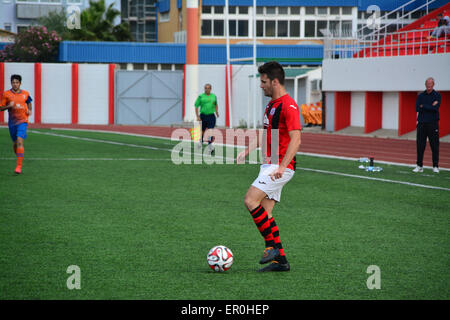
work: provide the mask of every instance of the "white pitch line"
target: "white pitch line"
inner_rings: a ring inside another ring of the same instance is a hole
[[[148,146],[139,145],[117,142],[105,140],[88,138],[71,136],[69,135],[57,134],[53,133],[30,130],[30,132],[40,134],[54,136],[67,138],[76,140],[80,140],[92,142],[97,142],[115,145],[125,146],[155,150],[168,151],[172,152],[172,149],[167,149]]]
[[[72,131],[89,132],[110,133],[129,136],[133,136],[165,140],[174,141],[181,141],[179,140],[174,140],[170,138],[166,137],[157,136],[142,134],[122,132],[121,131],[105,130],[82,129],[60,128],[50,128],[51,130]],[[358,158],[332,155],[324,154],[313,153],[303,152],[297,152],[297,155],[304,155],[323,158],[344,160],[357,161],[360,159]],[[404,166],[413,168],[417,165],[412,164],[397,162],[385,161],[379,160],[375,160],[376,163],[389,165]],[[233,145],[216,143],[217,146],[233,147],[242,148],[245,146],[235,146]],[[450,171],[450,168],[440,168],[441,171]],[[432,166],[424,166],[424,168],[432,169]],[[259,150],[259,148],[256,149]]]
[[[162,159],[152,158],[26,158],[27,160],[38,161],[171,161],[171,159],[166,158]],[[16,158],[0,158],[0,160],[16,160]]]
[[[297,170],[302,170],[335,175],[376,181],[384,182],[401,184],[405,185],[438,190],[450,191],[450,188],[447,188],[434,186],[419,184],[409,182],[393,180],[381,178],[371,177],[356,175],[324,170],[307,168],[297,168]],[[34,131],[34,130],[29,132],[67,138],[92,142],[106,143],[109,144],[125,146],[133,147],[172,152],[172,149],[168,149],[146,146],[116,142],[104,140],[87,138],[64,135],[44,132]]]
[[[448,188],[426,185],[413,183],[409,182],[393,180],[381,178],[363,176],[351,174],[342,173],[338,172],[322,170],[318,169],[304,168],[299,168],[296,170],[300,170],[316,172],[322,173],[342,176],[362,179],[378,181],[385,182],[401,184],[412,186],[420,187],[423,188],[436,189],[441,190],[450,191],[450,188]]]

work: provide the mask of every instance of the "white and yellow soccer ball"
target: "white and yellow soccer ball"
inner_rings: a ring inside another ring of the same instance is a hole
[[[234,260],[233,254],[231,250],[225,246],[220,245],[213,247],[208,253],[207,258],[208,266],[216,272],[223,272],[231,268]]]

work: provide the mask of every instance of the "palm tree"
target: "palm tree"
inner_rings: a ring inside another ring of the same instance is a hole
[[[81,29],[73,29],[68,32],[70,40],[89,41],[133,41],[128,23],[123,22],[117,25],[114,25],[114,20],[120,15],[120,11],[112,7],[115,4],[113,3],[106,7],[105,0],[99,0],[97,1],[89,0],[89,7],[82,11],[80,16],[81,24]]]

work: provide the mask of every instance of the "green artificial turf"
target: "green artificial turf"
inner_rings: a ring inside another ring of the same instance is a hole
[[[14,175],[15,161],[7,129],[0,129],[0,299],[323,299],[449,299],[450,276],[448,272],[450,261],[450,172],[442,171],[437,175],[428,170],[423,174],[413,174],[408,166],[382,165],[384,172],[370,173],[358,169],[358,162],[298,155],[298,169],[294,177],[283,190],[282,199],[273,212],[291,269],[288,273],[257,273],[264,243],[243,203],[243,197],[260,170],[258,165],[202,164],[172,164],[170,150],[178,143],[169,140],[104,133],[51,130],[29,130],[25,146],[25,157],[22,175]],[[233,267],[225,273],[215,273],[207,266],[206,255],[212,246],[223,244],[233,251],[235,258]],[[72,275],[66,272],[70,265],[78,265],[81,273],[81,289],[68,290],[65,282]],[[381,289],[369,290],[365,282],[372,275],[366,272],[371,264],[380,267]],[[444,188],[434,189],[391,182],[398,181]],[[305,170],[305,168],[353,175],[345,176]],[[360,177],[375,177],[391,181],[368,180]]]

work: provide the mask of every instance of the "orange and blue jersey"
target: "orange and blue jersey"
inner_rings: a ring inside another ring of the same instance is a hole
[[[27,113],[28,109],[28,104],[31,103],[32,99],[30,95],[26,90],[22,90],[15,92],[11,89],[4,92],[1,99],[0,106],[7,106],[11,101],[15,103],[12,109],[8,109],[9,116],[8,125],[17,125],[23,123],[28,123],[28,117]]]

